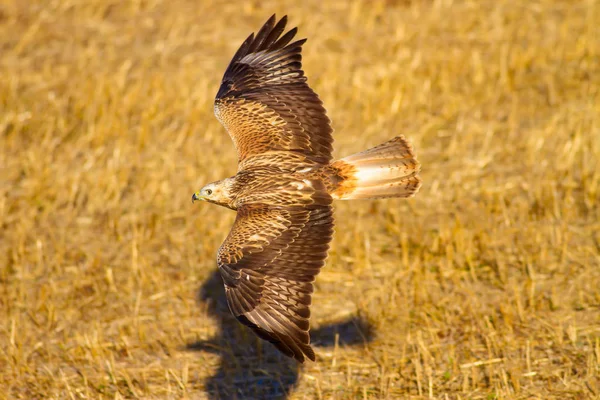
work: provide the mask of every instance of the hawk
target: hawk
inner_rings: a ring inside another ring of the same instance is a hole
[[[192,201],[201,200],[236,210],[237,216],[230,232],[218,251],[217,262],[225,287],[226,297],[230,310],[240,322],[250,327],[259,337],[272,343],[284,354],[303,363],[306,357],[315,362],[315,354],[310,345],[309,324],[311,298],[315,278],[324,265],[333,232],[332,200],[371,199],[413,196],[421,186],[420,165],[411,146],[403,136],[396,137],[378,146],[336,161],[332,159],[332,128],[322,103],[317,95],[309,86],[301,65],[301,51],[306,39],[293,41],[298,28],[285,32],[287,16],[277,21],[274,14],[255,35],[251,34],[243,43],[227,67],[214,103],[214,112],[233,140],[238,155],[238,170],[235,176],[208,184],[192,195]]]

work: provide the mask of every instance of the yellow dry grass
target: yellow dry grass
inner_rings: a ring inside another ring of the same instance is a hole
[[[38,1],[3,0],[0,11],[0,398],[221,398],[364,399],[432,398],[443,399],[583,399],[600,397],[600,3],[596,1],[503,0],[367,1],[272,1],[214,2],[194,0],[60,0]],[[191,204],[190,195],[205,183],[234,174],[237,160],[229,138],[212,114],[212,101],[227,63],[241,41],[273,13],[288,14],[305,38],[304,65],[309,81],[323,99],[335,126],[336,156],[344,156],[403,133],[413,142],[423,165],[424,186],[415,199],[337,203],[337,230],[328,262],[316,284],[313,319],[318,362],[297,367],[229,318],[214,276],[216,250],[228,231],[235,213],[207,204]]]

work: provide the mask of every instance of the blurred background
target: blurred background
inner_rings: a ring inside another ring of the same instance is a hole
[[[31,1],[3,0],[0,9],[0,398],[322,398],[347,399],[442,398],[446,399],[593,398],[600,395],[600,7],[599,1],[499,0],[312,1],[68,0]],[[302,57],[309,83],[326,105],[335,130],[335,156],[346,156],[403,133],[413,143],[422,166],[423,187],[414,199],[337,203],[336,232],[327,265],[317,279],[312,318],[318,362],[298,367],[236,323],[231,323],[215,271],[215,255],[236,214],[227,209],[189,202],[192,193],[207,183],[236,173],[236,155],[230,139],[214,117],[212,103],[226,65],[243,40],[275,13],[289,16],[289,27],[299,26],[299,37],[308,37]]]

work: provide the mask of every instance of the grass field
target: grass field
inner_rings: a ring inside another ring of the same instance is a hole
[[[0,398],[381,399],[600,399],[600,1],[499,0],[371,1],[276,1],[212,2],[196,0],[60,0],[38,1],[3,0],[0,6]],[[327,265],[318,277],[313,305],[313,338],[319,362],[297,366],[230,318],[215,271],[215,254],[236,216],[231,211],[207,204],[190,204],[191,194],[206,183],[236,173],[236,157],[230,139],[213,115],[212,103],[226,65],[241,42],[272,14],[287,15],[307,41],[303,63],[311,84],[324,101],[335,128],[335,155],[344,157],[402,133],[413,142],[422,166],[423,187],[414,199],[337,203],[336,232]]]

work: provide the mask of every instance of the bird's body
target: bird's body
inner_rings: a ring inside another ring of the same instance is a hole
[[[217,203],[237,211],[243,204],[264,203],[284,205],[304,205],[310,203],[310,200],[306,198],[307,192],[304,188],[312,185],[309,174],[281,168],[277,166],[258,166],[238,172],[235,176],[219,182],[227,186],[226,196],[223,203]]]
[[[290,43],[296,32],[296,27],[284,34],[286,16],[276,23],[274,15],[255,36],[251,35],[238,50],[227,69],[215,101],[215,114],[230,134],[238,154],[238,171],[236,175],[207,185],[193,196],[193,200],[208,201],[237,211],[236,221],[218,253],[217,262],[225,285],[227,300],[231,311],[241,322],[253,329],[258,336],[271,342],[285,354],[301,362],[307,357],[316,360],[310,345],[309,324],[312,283],[324,264],[333,232],[332,202],[336,199],[364,199],[413,196],[420,187],[419,164],[409,143],[401,135],[369,150],[332,162],[332,131],[329,120],[319,98],[309,87],[301,67],[301,48],[305,40]]]

